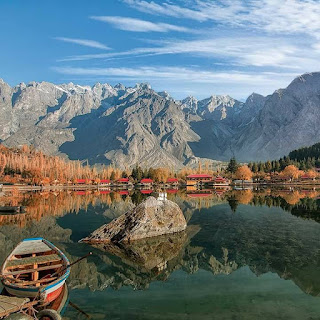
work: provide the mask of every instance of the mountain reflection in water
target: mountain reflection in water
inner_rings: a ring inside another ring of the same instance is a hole
[[[183,211],[188,222],[188,229],[183,233],[143,240],[126,245],[98,245],[94,247],[78,243],[79,239],[133,207],[147,196],[136,191],[126,196],[113,192],[109,193],[89,192],[82,194],[73,192],[10,194],[0,200],[2,204],[27,205],[27,213],[23,215],[0,216],[0,252],[1,262],[20,240],[27,237],[42,236],[52,241],[67,254],[71,262],[91,250],[95,255],[73,267],[68,285],[70,290],[70,298],[94,319],[254,319],[320,319],[320,258],[319,190],[252,190],[198,191],[185,192],[169,193],[168,198],[178,203]],[[74,311],[68,307],[66,317],[72,319],[76,316]]]

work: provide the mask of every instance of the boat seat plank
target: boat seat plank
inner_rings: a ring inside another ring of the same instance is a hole
[[[30,301],[29,298],[24,298],[12,297],[1,295],[0,296],[0,317],[3,317],[10,314],[11,313],[16,312],[23,308],[23,306],[27,304]]]
[[[42,264],[52,262],[61,261],[61,257],[59,255],[55,254],[51,254],[51,255],[38,256],[34,257],[23,258],[19,259],[9,260],[6,265],[6,268],[14,268],[26,266],[36,264]]]
[[[57,277],[48,277],[50,278],[39,279],[41,280],[29,281],[22,281],[19,283],[18,281],[17,285],[22,286],[28,286],[36,284],[40,284],[48,282],[51,282],[57,279]]]
[[[31,241],[26,241],[21,243],[14,249],[13,254],[14,255],[22,255],[36,253],[47,252],[53,250],[47,244],[40,240],[29,240]]]
[[[60,268],[61,267],[64,265],[60,264],[53,264],[55,265],[46,266],[33,269],[27,269],[15,271],[10,272],[6,272],[4,275],[4,276],[13,275],[18,275],[30,273],[42,271]]]

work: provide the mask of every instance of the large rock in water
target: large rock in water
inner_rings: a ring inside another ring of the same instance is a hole
[[[88,237],[81,241],[92,243],[97,242],[126,242],[168,234],[179,232],[185,230],[187,225],[185,218],[179,206],[175,203],[169,200],[158,200],[154,197],[150,197],[132,210],[122,215],[108,224],[101,227],[95,231]]]

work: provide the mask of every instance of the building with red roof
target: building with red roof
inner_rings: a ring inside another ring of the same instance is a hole
[[[150,194],[154,191],[149,189],[146,190],[144,189],[139,191],[143,194]]]
[[[112,182],[108,179],[101,179],[100,182],[100,184],[108,185]]]
[[[210,191],[201,190],[201,192],[199,189],[199,192],[187,193],[187,197],[194,198],[206,198],[212,196],[212,192]]]
[[[121,178],[116,181],[119,183],[128,184],[129,182],[129,178]]]
[[[229,180],[222,177],[222,176],[218,176],[214,178],[210,183],[210,185],[217,186],[228,186],[229,184]]]
[[[213,177],[211,175],[205,174],[194,174],[186,176],[187,186],[192,186],[194,185],[207,183],[211,181],[212,181]]]
[[[166,184],[175,185],[177,185],[179,182],[180,181],[176,178],[168,178],[166,182]]]
[[[121,191],[118,191],[118,194],[123,195],[129,195],[129,191],[125,190]]]
[[[145,185],[149,185],[153,183],[153,180],[148,178],[145,178],[141,180],[140,183],[141,184]]]
[[[174,194],[178,192],[178,189],[166,189],[166,192],[172,194]]]

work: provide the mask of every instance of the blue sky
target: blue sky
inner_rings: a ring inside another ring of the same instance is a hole
[[[0,0],[0,77],[12,85],[22,82],[37,81],[47,81],[57,83],[71,82],[91,85],[97,82],[120,83],[131,86],[138,82],[149,82],[157,91],[166,90],[176,98],[182,98],[191,94],[200,99],[213,94],[228,94],[239,99],[245,99],[252,91],[266,95],[281,87],[287,86],[293,78],[302,73],[320,71],[320,2],[316,0],[168,0],[161,1],[152,0],[57,0],[53,1],[23,0]]]

